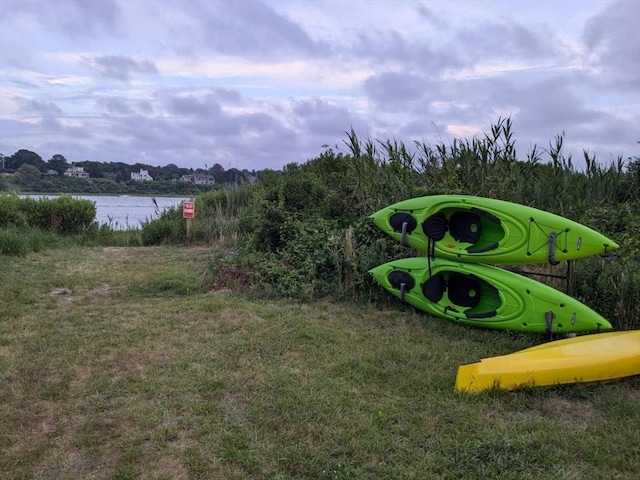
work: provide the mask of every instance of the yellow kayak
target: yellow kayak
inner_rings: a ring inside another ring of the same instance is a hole
[[[640,330],[584,335],[550,342],[506,355],[483,359],[477,362],[459,366],[456,382],[456,390],[474,393],[493,388],[509,390],[523,387],[546,386],[561,384],[604,381],[636,375],[640,375]]]

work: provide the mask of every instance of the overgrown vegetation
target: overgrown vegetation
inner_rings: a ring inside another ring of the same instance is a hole
[[[254,293],[306,299],[330,296],[336,298],[368,298],[382,295],[366,273],[372,267],[408,253],[371,226],[368,215],[389,204],[419,195],[459,193],[496,198],[532,206],[559,214],[585,224],[609,236],[621,245],[621,250],[608,259],[592,258],[576,262],[575,295],[611,320],[617,328],[640,328],[640,158],[624,162],[620,157],[604,166],[587,151],[583,152],[585,168],[576,169],[574,159],[563,154],[563,135],[558,135],[545,149],[535,146],[522,160],[517,154],[510,119],[500,119],[484,137],[431,146],[417,142],[412,149],[397,141],[361,140],[352,130],[345,140],[346,152],[328,151],[302,165],[290,164],[279,174],[264,171],[260,184],[230,191],[227,199],[220,191],[199,200],[213,214],[197,216],[195,241],[214,241],[223,237],[241,239],[237,254],[217,267],[221,284],[248,289]],[[184,242],[186,233],[176,212],[169,212],[144,228],[154,244],[166,242]]]

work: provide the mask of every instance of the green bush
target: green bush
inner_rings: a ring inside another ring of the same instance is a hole
[[[613,206],[591,209],[584,217],[584,222],[613,239],[620,245],[620,250],[608,258],[590,258],[577,261],[575,270],[576,280],[576,290],[580,300],[587,304],[611,321],[615,328],[622,329],[640,328],[640,211],[630,203],[624,203]]]
[[[95,204],[88,200],[74,199],[67,195],[63,195],[52,200],[41,199],[41,220],[46,224],[48,220],[49,229],[64,234],[76,234],[87,232],[95,221],[96,209]]]
[[[96,210],[95,204],[88,200],[73,199],[72,197],[64,195],[53,199],[42,198],[36,199],[29,197],[21,198],[16,195],[0,194],[0,227],[7,226],[32,227],[64,234],[76,234],[89,231],[95,220]]]
[[[21,208],[21,200],[17,195],[5,194],[0,194],[0,228],[14,226],[23,227],[28,225],[28,220]]]
[[[167,211],[158,219],[144,224],[141,232],[143,245],[151,245],[172,244],[184,242],[186,239],[186,232],[183,233],[180,228],[182,224],[171,218]]]
[[[585,153],[586,171],[576,171],[571,158],[563,155],[563,137],[558,135],[546,150],[534,147],[524,160],[517,160],[509,119],[499,121],[483,139],[455,140],[451,146],[417,144],[415,153],[396,142],[360,141],[352,131],[346,143],[351,154],[335,153],[330,150],[302,165],[288,165],[280,175],[266,174],[261,184],[250,190],[250,199],[239,213],[239,230],[244,236],[243,247],[236,256],[221,263],[217,285],[223,286],[224,282],[259,293],[305,299],[315,297],[389,299],[373,282],[367,272],[370,268],[402,256],[412,255],[373,226],[367,217],[378,209],[397,201],[421,195],[444,194],[469,194],[502,199],[536,207],[575,219],[609,236],[621,245],[620,251],[610,259],[592,258],[576,262],[576,296],[609,319],[616,328],[639,328],[640,259],[637,254],[640,228],[636,199],[629,195],[636,182],[637,161],[625,173],[623,161],[603,167]],[[549,155],[549,162],[543,163],[542,153]]]

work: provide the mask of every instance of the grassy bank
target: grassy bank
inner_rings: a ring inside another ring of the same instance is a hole
[[[538,343],[540,338],[466,328],[396,307],[318,302],[302,303],[253,299],[224,290],[210,291],[212,250],[157,247],[133,248],[69,248],[0,259],[0,478],[74,478],[277,478],[281,479],[400,478],[637,478],[640,474],[640,378],[599,385],[488,393],[475,397],[452,390],[458,364],[516,350]]]

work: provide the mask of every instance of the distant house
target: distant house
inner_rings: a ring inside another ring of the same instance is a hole
[[[89,178],[90,176],[88,172],[85,172],[83,167],[71,166],[64,172],[64,176],[79,178]]]
[[[140,169],[139,173],[137,172],[131,172],[131,180],[134,181],[153,181],[153,178],[149,175],[148,170],[146,170]]]
[[[211,175],[206,175],[191,174],[187,175],[183,175],[180,179],[180,181],[185,182],[192,182],[198,185],[211,185],[215,184],[215,177]]]

